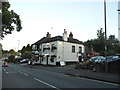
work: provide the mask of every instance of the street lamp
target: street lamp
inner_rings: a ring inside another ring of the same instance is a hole
[[[107,31],[106,18],[106,0],[104,0],[104,16],[105,28],[105,56],[106,62],[105,67],[105,71],[108,72],[108,68],[107,57],[107,44],[106,46],[107,38]]]
[[[18,40],[18,52],[19,50],[20,44],[20,40]]]

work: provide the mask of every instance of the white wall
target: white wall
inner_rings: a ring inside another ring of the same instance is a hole
[[[51,65],[56,65],[56,62],[64,61],[67,62],[78,62],[78,57],[79,47],[82,47],[82,53],[86,52],[85,51],[84,46],[79,44],[70,43],[61,41],[56,41],[54,42],[46,43],[42,44],[42,49],[43,51],[43,46],[50,45],[50,50],[46,50],[43,52],[42,50],[42,55],[47,55],[45,54],[49,55],[48,60],[48,64]],[[53,44],[58,48],[56,49],[54,50],[56,51],[51,51],[51,45]],[[51,59],[51,55],[55,55],[58,57],[54,58],[54,62],[51,62],[50,58]],[[42,64],[47,64],[47,60],[45,58],[45,56],[43,62],[40,63]],[[72,46],[75,46],[75,53],[72,53]]]
[[[63,41],[57,41],[57,62],[59,62],[63,60]]]
[[[77,62],[78,61],[78,57],[79,47],[82,47],[82,53],[86,52],[85,51],[84,46],[79,44],[70,43],[66,42],[60,42],[59,40],[58,45],[58,50],[57,54],[58,58],[57,57],[57,62],[61,61],[70,62]],[[72,46],[75,46],[75,53],[72,53]],[[59,57],[60,57],[60,58],[59,59]]]
[[[57,42],[56,41],[54,42],[46,43],[42,44],[42,49],[41,47],[42,51],[42,55],[49,55],[48,60],[48,64],[51,65],[56,65],[56,58],[58,57],[54,58],[54,62],[51,62],[50,58],[51,60],[51,55],[56,55],[57,57],[57,49],[53,51],[51,51],[51,46],[53,43],[57,48]],[[43,53],[43,46],[47,47],[45,46],[49,45],[50,49],[50,50],[45,50]],[[45,64],[43,65],[47,64],[47,58],[45,56],[43,62],[40,63],[43,64]],[[40,53],[41,55],[41,52]]]

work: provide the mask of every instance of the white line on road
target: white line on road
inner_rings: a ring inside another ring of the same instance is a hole
[[[23,72],[19,71],[18,72],[27,76],[29,76],[29,75]]]
[[[62,90],[54,86],[43,81],[36,78],[33,79],[36,80],[48,86],[49,86],[58,90]]]

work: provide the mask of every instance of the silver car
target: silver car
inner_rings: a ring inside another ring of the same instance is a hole
[[[105,57],[103,56],[93,56],[95,57],[91,57],[90,60],[91,61],[93,61],[97,63],[101,63],[105,62]]]

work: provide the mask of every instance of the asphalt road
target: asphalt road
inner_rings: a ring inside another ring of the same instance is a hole
[[[53,88],[58,90],[62,90],[64,88],[118,88],[118,85],[116,84],[105,82],[89,79],[78,77],[74,77],[60,73],[52,72],[48,69],[48,70],[41,69],[37,68],[33,68],[25,67],[21,65],[13,64],[9,64],[9,67],[3,67],[2,70],[2,88]]]

